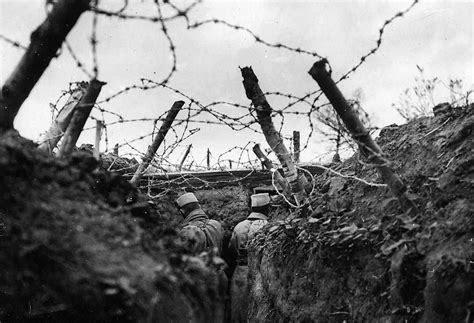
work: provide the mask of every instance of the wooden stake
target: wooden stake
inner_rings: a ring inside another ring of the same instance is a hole
[[[300,132],[298,131],[293,131],[293,139],[294,157],[295,163],[299,163],[300,161]]]
[[[87,86],[87,82],[83,82],[71,94],[63,108],[58,113],[49,130],[41,137],[40,142],[38,149],[42,150],[47,151],[51,154],[65,132],[69,124],[75,110],[82,98],[86,90]]]
[[[98,120],[96,120],[96,132],[95,141],[94,150],[93,154],[97,161],[98,160],[100,159],[100,145],[101,137],[103,126],[102,122]]]
[[[318,84],[344,123],[346,127],[351,133],[353,138],[358,145],[362,155],[368,159],[377,169],[383,180],[398,199],[402,208],[406,212],[416,213],[417,209],[413,201],[409,199],[406,193],[407,188],[400,178],[392,169],[389,165],[389,161],[383,157],[383,152],[370,135],[369,131],[363,125],[353,108],[349,105],[326,69],[327,61],[324,59],[315,63],[310,70],[309,73]]]
[[[281,187],[284,192],[288,194],[291,194],[291,190],[288,182],[280,173],[274,166],[270,159],[261,151],[259,143],[253,146],[253,151],[264,167],[269,171],[274,173],[274,177],[276,181]]]
[[[288,150],[284,144],[280,135],[274,126],[271,115],[272,109],[265,97],[258,83],[258,79],[254,73],[251,67],[243,67],[241,71],[244,86],[247,98],[251,100],[256,112],[258,121],[262,129],[262,131],[270,147],[275,153],[281,164],[284,171],[285,176],[289,183],[293,194],[298,205],[306,196],[306,194],[303,187],[298,179],[298,173],[296,167]]]
[[[184,163],[191,149],[192,145],[191,143],[187,148],[187,149],[180,163],[178,170],[181,171]]]
[[[0,134],[13,127],[13,122],[21,106],[48,66],[50,62],[56,55],[67,35],[74,26],[82,13],[88,9],[90,0],[60,0],[55,3],[53,8],[45,20],[31,35],[31,42],[18,64],[1,89],[0,94]]]
[[[163,123],[160,128],[158,133],[154,139],[153,143],[148,147],[148,151],[144,157],[142,162],[137,169],[134,175],[130,181],[133,184],[137,185],[139,182],[144,172],[149,165],[153,159],[159,147],[163,141],[166,135],[178,113],[184,104],[184,101],[178,101],[174,102],[167,115]]]
[[[208,147],[207,152],[207,170],[210,170],[210,150]]]
[[[72,152],[74,148],[86,122],[100,92],[102,87],[106,83],[94,79],[91,80],[83,97],[76,109],[73,115],[65,134],[60,149],[59,147],[58,157],[65,157],[69,156]]]

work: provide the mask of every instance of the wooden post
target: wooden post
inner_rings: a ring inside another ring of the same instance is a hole
[[[232,160],[228,160],[229,164],[229,169],[232,169]]]
[[[71,154],[93,107],[100,92],[102,87],[106,83],[94,79],[89,82],[86,92],[81,100],[74,113],[65,134],[60,149],[59,147],[58,157],[66,157]]]
[[[274,173],[274,177],[276,181],[281,187],[284,192],[288,194],[291,194],[291,190],[288,182],[280,173],[274,166],[272,162],[268,158],[261,150],[259,144],[255,144],[253,148],[253,151],[258,158],[266,169]]]
[[[160,128],[158,133],[154,139],[153,143],[149,146],[146,154],[144,157],[142,162],[137,169],[134,175],[130,181],[133,184],[137,185],[141,178],[143,173],[152,161],[155,154],[159,147],[163,141],[166,135],[178,113],[184,104],[184,101],[178,101],[174,102],[167,115],[163,123]]]
[[[208,147],[207,152],[207,170],[210,170],[210,150]]]
[[[262,129],[262,131],[270,147],[275,153],[281,164],[286,178],[298,205],[306,196],[306,194],[303,186],[298,179],[298,173],[296,167],[288,150],[284,144],[280,135],[274,126],[271,116],[272,109],[265,97],[258,83],[258,79],[254,73],[251,67],[243,67],[241,71],[244,86],[247,98],[251,100],[256,112],[258,121]]]
[[[192,146],[192,144],[188,145],[187,149],[180,163],[178,170],[181,171],[184,163],[189,153]]]
[[[295,163],[299,163],[300,161],[300,132],[298,131],[293,131],[293,139],[294,157]]]
[[[300,132],[298,131],[293,131],[293,143],[294,153],[293,151],[295,163],[300,163]],[[304,173],[299,172],[298,177],[298,181],[301,187],[303,187],[306,192],[306,193],[310,194],[312,190],[312,185],[307,178]]]
[[[94,149],[93,154],[96,160],[99,160],[100,158],[100,145],[101,137],[103,126],[102,122],[98,120],[96,120],[96,132]]]
[[[69,124],[75,110],[83,96],[86,90],[87,83],[82,81],[78,88],[74,89],[63,108],[58,113],[49,130],[42,136],[40,140],[38,149],[42,150],[47,151],[51,154],[65,132]]]
[[[21,106],[48,66],[50,62],[57,54],[64,40],[83,12],[87,10],[89,5],[90,0],[60,0],[55,3],[53,8],[45,20],[31,35],[31,42],[18,64],[1,89],[0,94],[0,134],[13,127],[13,122]]]
[[[309,73],[318,84],[340,117],[358,145],[362,155],[368,159],[377,169],[383,180],[398,199],[402,208],[406,212],[416,213],[417,209],[413,201],[409,199],[406,193],[406,186],[399,177],[392,169],[388,160],[383,157],[383,152],[370,135],[369,131],[363,125],[353,108],[349,105],[326,69],[327,61],[324,59],[315,63],[310,70]]]
[[[116,143],[113,150],[113,153],[118,156],[119,154],[119,145],[120,144]]]

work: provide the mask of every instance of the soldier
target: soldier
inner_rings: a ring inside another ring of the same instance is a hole
[[[237,266],[233,274],[231,282],[231,322],[247,322],[248,305],[249,289],[247,279],[248,269],[247,248],[247,244],[250,238],[259,230],[269,222],[267,218],[270,207],[270,198],[268,193],[263,193],[259,194],[255,194],[251,196],[251,213],[245,220],[237,224],[234,230],[228,247],[237,255]]]
[[[180,212],[184,218],[184,220],[180,226],[180,233],[184,240],[188,242],[191,248],[194,253],[199,253],[203,251],[209,251],[216,247],[218,251],[218,255],[220,255],[222,248],[223,231],[222,226],[218,221],[209,218],[202,209],[196,197],[193,193],[185,193],[179,197],[176,201]]]
[[[221,224],[217,221],[209,218],[202,209],[196,196],[192,193],[185,193],[179,197],[176,201],[179,211],[185,220],[180,224],[179,232],[180,236],[187,242],[193,253],[198,254],[204,251],[212,251],[210,255],[215,255],[220,256],[222,251],[223,229]],[[220,287],[219,292],[221,296],[221,301],[213,304],[216,318],[216,322],[220,322],[224,321],[226,296],[227,292],[228,280],[223,270],[225,263],[222,259],[222,263],[217,264],[219,268],[216,268],[215,275]]]

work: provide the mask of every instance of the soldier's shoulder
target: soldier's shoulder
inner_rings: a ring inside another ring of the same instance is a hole
[[[195,234],[200,231],[200,228],[195,224],[191,222],[180,228],[180,233],[183,234]]]
[[[248,220],[246,219],[240,222],[234,227],[234,231],[238,231],[246,228],[249,227],[251,222]]]
[[[222,224],[218,221],[213,219],[211,219],[208,221],[208,225],[209,224],[213,226],[218,228],[222,228]]]

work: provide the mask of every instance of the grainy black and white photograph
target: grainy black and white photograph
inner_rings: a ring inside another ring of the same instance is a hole
[[[445,0],[0,0],[0,322],[159,322],[200,323],[277,322],[474,323],[474,0]]]

